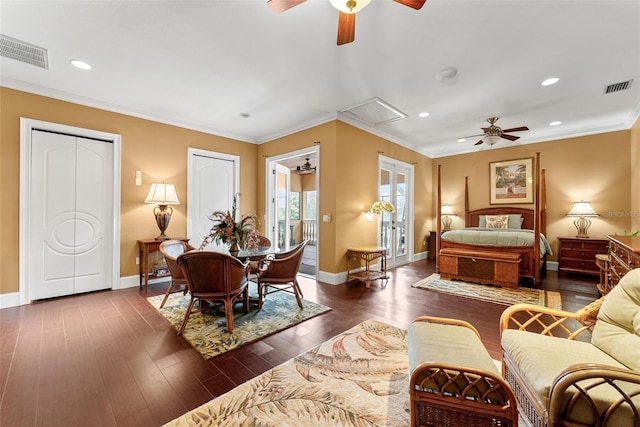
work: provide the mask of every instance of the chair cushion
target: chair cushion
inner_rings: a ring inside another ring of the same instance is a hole
[[[503,331],[501,339],[503,350],[513,362],[520,373],[526,380],[529,386],[539,397],[545,408],[548,404],[550,388],[554,380],[561,371],[574,364],[589,363],[604,364],[624,368],[622,364],[590,343],[572,340],[510,329]]]
[[[498,375],[500,374],[490,356],[475,332],[466,327],[425,322],[414,322],[409,327],[407,336],[409,365],[410,373],[421,363],[430,362],[439,362],[461,366],[481,369]]]
[[[640,372],[640,269],[634,269],[627,273],[620,281],[607,295],[599,311],[592,338],[592,344],[630,369]]]

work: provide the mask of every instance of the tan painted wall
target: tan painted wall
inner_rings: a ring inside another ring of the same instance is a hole
[[[122,135],[121,277],[136,275],[137,238],[154,237],[158,232],[152,213],[153,206],[142,203],[151,182],[162,179],[175,183],[182,205],[176,206],[168,234],[186,235],[186,162],[187,146],[241,156],[242,213],[258,212],[259,218],[264,218],[265,158],[313,146],[316,141],[320,146],[320,214],[332,213],[332,223],[320,223],[321,271],[338,273],[345,270],[345,250],[352,245],[375,244],[375,223],[366,223],[364,213],[377,197],[378,153],[414,165],[415,191],[414,253],[425,251],[424,237],[435,228],[435,177],[438,163],[443,165],[443,202],[452,203],[457,214],[462,215],[464,175],[471,176],[471,208],[488,205],[488,163],[492,161],[531,157],[539,150],[542,154],[542,166],[547,169],[548,215],[548,235],[557,254],[557,236],[576,233],[571,221],[565,215],[574,200],[589,198],[601,217],[594,220],[589,233],[595,236],[640,229],[640,173],[636,165],[640,163],[640,119],[631,130],[503,149],[495,149],[432,160],[415,152],[338,121],[334,121],[257,146],[233,140],[0,87],[0,183],[4,205],[0,212],[0,294],[18,292],[19,163],[19,118],[23,117],[114,133]],[[135,170],[143,170],[143,186],[134,186]],[[458,217],[453,227],[462,226]]]
[[[489,206],[489,162],[534,157],[536,152],[540,152],[541,168],[546,169],[547,207],[547,237],[555,253],[551,259],[556,259],[558,250],[557,236],[575,236],[576,230],[571,219],[565,216],[575,201],[588,200],[600,217],[592,219],[592,225],[588,232],[591,237],[602,237],[630,229],[631,217],[625,213],[630,212],[631,179],[630,144],[630,130],[505,148],[486,149],[476,153],[434,159],[434,184],[438,164],[442,164],[442,203],[452,203],[456,215],[451,228],[460,228],[464,226],[464,177],[469,175],[470,210]],[[519,205],[526,208],[533,205]]]
[[[159,233],[152,213],[153,205],[148,205],[143,202],[151,182],[164,180],[175,184],[181,204],[176,206],[167,233],[173,236],[186,236],[187,188],[187,148],[191,147],[241,156],[241,193],[247,195],[242,201],[242,213],[255,212],[257,145],[247,143],[97,109],[0,87],[0,186],[2,190],[3,208],[0,212],[0,293],[18,292],[19,192],[20,117],[119,134],[122,138],[121,232],[121,261],[120,273],[122,277],[137,275],[139,271],[134,259],[138,256],[137,239],[156,237]],[[135,170],[143,171],[143,186],[135,186]]]
[[[349,246],[360,245],[375,245],[377,241],[377,230],[375,222],[371,223],[366,222],[364,214],[378,197],[378,157],[381,152],[386,156],[414,165],[415,169],[415,216],[414,253],[426,250],[424,238],[429,229],[431,213],[430,207],[431,191],[431,159],[417,153],[339,121],[335,121],[260,145],[258,150],[261,157],[270,157],[313,146],[314,142],[319,142],[320,148],[320,218],[325,214],[332,214],[332,223],[319,222],[320,256],[320,270],[336,274],[346,269],[346,252]],[[264,165],[261,163],[258,178],[258,188],[264,188]],[[259,206],[264,206],[264,199],[259,201]]]
[[[631,207],[630,215],[631,223],[629,230],[633,232],[640,231],[640,147],[640,117],[635,123],[631,130],[630,156],[631,172],[631,199],[630,203]]]

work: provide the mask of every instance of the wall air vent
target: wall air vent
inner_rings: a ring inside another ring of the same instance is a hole
[[[48,69],[48,52],[46,49],[0,34],[0,55],[9,58],[46,69]]]
[[[604,94],[607,94],[621,91],[629,89],[633,80],[633,79],[626,81],[608,85],[605,87]]]
[[[402,119],[406,118],[407,115],[379,98],[374,98],[343,110],[340,110],[339,113],[351,118],[355,119],[372,126],[375,126]]]

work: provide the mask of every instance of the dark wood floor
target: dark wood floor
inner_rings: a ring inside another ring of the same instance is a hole
[[[1,339],[0,344],[0,426],[155,426],[163,424],[341,332],[367,319],[373,318],[403,328],[419,315],[447,316],[467,320],[478,328],[493,358],[500,358],[498,318],[505,307],[413,288],[411,284],[435,271],[434,262],[423,260],[393,270],[387,287],[373,286],[369,289],[356,282],[335,286],[302,279],[301,285],[306,298],[332,307],[333,311],[205,362],[147,302],[144,297],[164,292],[166,284],[151,285],[147,293],[136,288],[100,292],[56,299],[30,305],[0,310]],[[582,276],[559,277],[555,272],[549,272],[542,288],[561,291],[564,309],[574,310],[597,298],[595,290],[596,277]]]

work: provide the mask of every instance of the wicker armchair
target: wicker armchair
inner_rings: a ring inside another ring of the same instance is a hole
[[[520,412],[535,427],[551,426],[640,427],[640,371],[637,366],[640,362],[640,325],[626,322],[621,318],[640,319],[640,269],[622,281],[607,295],[575,313],[527,304],[517,304],[504,311],[501,318],[501,330],[503,354],[503,375],[514,391]]]

